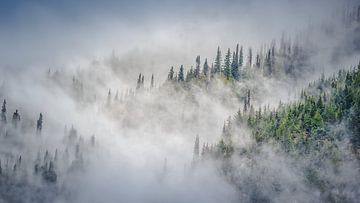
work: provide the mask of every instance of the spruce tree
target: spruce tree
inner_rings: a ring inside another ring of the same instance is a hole
[[[224,74],[227,80],[229,80],[231,76],[231,53],[229,48],[226,55],[225,54],[224,65]]]
[[[5,124],[7,123],[6,114],[6,100],[4,99],[1,111],[1,122]]]
[[[239,70],[237,59],[236,53],[234,51],[233,55],[233,59],[231,65],[231,73],[232,77],[236,80],[239,80],[240,79]]]
[[[197,78],[201,77],[200,76],[200,56],[197,56],[196,59],[195,76]]]
[[[250,47],[249,49],[248,62],[250,68],[252,65],[252,57],[253,59],[252,52],[252,48]]]
[[[209,67],[207,61],[207,60],[206,58],[203,66],[203,73],[207,78],[209,74]]]
[[[152,90],[154,87],[154,75],[152,74],[151,78],[151,82],[150,87]]]
[[[13,114],[12,122],[15,128],[17,128],[19,120],[20,121],[21,120],[20,115],[17,109],[16,110]]]
[[[173,80],[174,74],[174,69],[175,68],[171,67],[169,72],[168,75],[168,80],[171,81]]]
[[[243,65],[243,48],[241,45],[239,56],[239,66],[242,67]]]
[[[218,48],[215,60],[214,69],[214,73],[220,73],[221,71],[221,62],[222,64],[221,59],[222,61],[221,57],[221,54],[220,47],[218,47]]]
[[[141,86],[141,79],[142,77],[141,72],[138,77],[137,84],[136,90],[137,88],[138,90]],[[110,90],[109,89],[109,91],[110,91]]]
[[[179,82],[183,82],[184,80],[184,69],[182,64],[180,67],[180,69],[178,75],[178,80]]]
[[[260,63],[260,57],[258,53],[256,56],[256,60],[255,64],[256,68],[258,68],[259,69],[261,64]]]
[[[39,118],[37,121],[37,132],[40,133],[42,129],[43,123],[43,117],[42,113],[40,113]]]

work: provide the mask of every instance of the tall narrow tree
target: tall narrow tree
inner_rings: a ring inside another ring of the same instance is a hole
[[[201,77],[200,76],[200,56],[197,56],[196,59],[195,76],[197,78]]]
[[[150,89],[153,89],[154,87],[154,75],[152,74],[151,78]]]
[[[223,71],[225,76],[227,80],[229,80],[231,76],[231,53],[229,48],[226,55],[225,54],[224,65],[224,71]]]
[[[243,65],[243,48],[241,45],[239,56],[239,66],[242,67]]]
[[[16,110],[13,114],[12,122],[15,128],[17,128],[19,120],[20,121],[21,120],[20,115],[17,109]]]
[[[1,122],[5,124],[7,123],[6,112],[6,100],[4,99],[1,110]]]
[[[180,67],[180,69],[178,75],[178,80],[179,82],[183,82],[184,80],[184,69],[182,64]]]
[[[216,56],[215,60],[214,69],[214,73],[220,73],[221,71],[221,63],[222,63],[220,47],[218,47]]]
[[[174,74],[174,69],[175,68],[171,67],[169,72],[168,75],[168,80],[171,81],[173,80]]]
[[[206,57],[203,67],[203,73],[206,77],[206,79],[209,75],[209,67],[207,62],[207,58]]]
[[[253,60],[252,48],[251,47],[249,48],[248,61],[249,67],[252,67],[252,58]]]
[[[37,132],[40,133],[42,129],[43,125],[43,117],[42,113],[40,113],[39,118],[37,121]]]

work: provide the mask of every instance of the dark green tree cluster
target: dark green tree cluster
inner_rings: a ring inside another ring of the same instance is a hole
[[[340,71],[338,75],[326,79],[323,77],[309,86],[306,90],[302,90],[301,97],[301,101],[289,104],[282,104],[281,102],[276,110],[271,109],[267,106],[261,108],[260,106],[256,111],[247,113],[244,107],[244,113],[239,112],[235,118],[235,123],[239,124],[246,124],[252,131],[253,135],[257,142],[261,143],[271,140],[277,140],[287,150],[298,150],[301,152],[307,153],[311,150],[319,148],[341,138],[333,132],[331,127],[344,122],[352,132],[350,138],[352,147],[357,154],[360,146],[360,64],[358,67],[348,71]]]
[[[308,58],[305,49],[298,44],[292,44],[290,40],[286,40],[284,36],[281,40],[279,48],[276,48],[276,44],[274,40],[269,46],[264,45],[255,55],[253,50],[250,46],[245,57],[244,54],[243,47],[238,44],[233,52],[228,47],[223,60],[220,47],[217,48],[215,59],[211,66],[209,64],[206,58],[201,68],[201,59],[198,55],[195,60],[195,68],[192,67],[186,71],[183,65],[180,66],[179,73],[175,72],[174,67],[171,67],[168,74],[168,81],[179,82],[189,82],[194,80],[199,81],[205,81],[207,82],[216,77],[219,78],[223,78],[227,80],[240,81],[247,78],[249,74],[261,74],[268,77],[272,77],[282,73],[295,77],[298,77],[299,69],[305,69]]]

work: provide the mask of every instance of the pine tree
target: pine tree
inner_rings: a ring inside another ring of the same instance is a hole
[[[239,80],[240,76],[239,73],[239,69],[237,57],[236,55],[238,54],[234,52],[233,54],[233,58],[231,66],[231,73],[232,77],[236,80]],[[238,45],[237,48],[238,50]]]
[[[138,90],[141,86],[141,79],[142,77],[141,72],[138,77],[137,84],[136,90],[137,88]],[[109,91],[110,91],[110,90],[109,89]]]
[[[174,74],[174,69],[172,66],[168,74],[168,80],[171,81],[173,80]]]
[[[197,56],[196,59],[195,76],[197,78],[201,77],[200,76],[200,56]]]
[[[252,65],[252,57],[253,59],[252,52],[252,48],[250,47],[249,49],[248,62],[250,68]]]
[[[39,118],[37,121],[37,132],[40,133],[42,129],[43,123],[43,117],[42,113],[40,113]]]
[[[209,67],[207,61],[207,60],[206,58],[203,66],[203,73],[206,77],[206,79],[209,75]]]
[[[6,112],[6,100],[4,99],[1,111],[1,122],[5,124],[7,123]]]
[[[178,76],[178,80],[179,82],[183,82],[184,80],[184,69],[182,64],[180,67],[180,68]]]
[[[19,120],[20,121],[21,120],[20,115],[17,109],[16,110],[13,114],[12,122],[15,128],[17,128]]]
[[[230,79],[231,75],[231,61],[230,63],[231,57],[231,53],[229,48],[228,50],[224,60],[224,74],[228,81]]]
[[[220,47],[218,47],[217,54],[215,60],[214,69],[214,73],[220,73],[221,71],[221,63],[222,63]]]
[[[151,80],[150,89],[153,89],[154,87],[154,75],[152,73]]]
[[[256,60],[255,64],[256,68],[260,69],[260,64],[261,66],[260,61],[260,57],[258,53],[256,56]]]
[[[237,44],[236,47],[236,51],[235,56],[232,57],[234,57],[235,65],[238,69],[239,65],[239,44]]]
[[[271,51],[269,50],[265,58],[265,65],[267,69],[266,75],[272,75],[273,70],[272,70],[271,55]]]
[[[242,67],[243,65],[243,48],[241,45],[239,56],[239,67]]]

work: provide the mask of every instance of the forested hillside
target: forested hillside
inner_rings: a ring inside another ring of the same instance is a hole
[[[220,142],[213,144],[204,143],[201,151],[198,136],[195,141],[193,167],[205,163],[212,157],[221,162],[220,169],[230,182],[241,188],[244,183],[239,181],[238,175],[243,176],[240,172],[244,170],[244,166],[239,166],[237,161],[242,160],[251,161],[251,168],[264,167],[261,163],[257,163],[257,156],[263,156],[264,150],[268,147],[275,148],[276,153],[283,153],[289,160],[290,167],[294,167],[300,173],[305,185],[319,191],[319,201],[334,202],[341,202],[354,201],[348,194],[359,195],[357,188],[359,183],[348,180],[342,180],[345,170],[358,178],[359,157],[360,95],[360,65],[349,70],[342,70],[328,78],[322,77],[302,90],[299,101],[288,103],[279,102],[278,107],[272,108],[265,104],[256,109],[251,106],[251,96],[249,91],[245,99],[244,108],[239,110],[234,116],[229,118],[224,124]],[[268,171],[262,171],[262,175],[266,174],[275,176],[271,187],[259,190],[255,185],[249,196],[249,201],[269,201],[271,197],[266,193],[282,193],[288,183],[281,182],[280,174],[272,174],[271,166],[266,166]],[[239,144],[244,139],[249,139],[255,141],[247,145]],[[250,138],[245,136],[243,132],[250,132]],[[289,185],[297,190],[298,186]],[[340,176],[339,180],[331,176]],[[250,182],[252,177],[247,174]],[[259,169],[253,173],[257,174]]]
[[[62,1],[56,3],[31,0],[26,4],[4,5],[6,12],[0,12],[0,19],[10,14],[0,24],[0,76],[0,203],[97,202],[151,203],[164,202],[186,203],[191,202],[207,203],[264,202],[359,202],[360,194],[360,7],[355,0],[283,1],[208,1],[150,2],[74,2]]]

